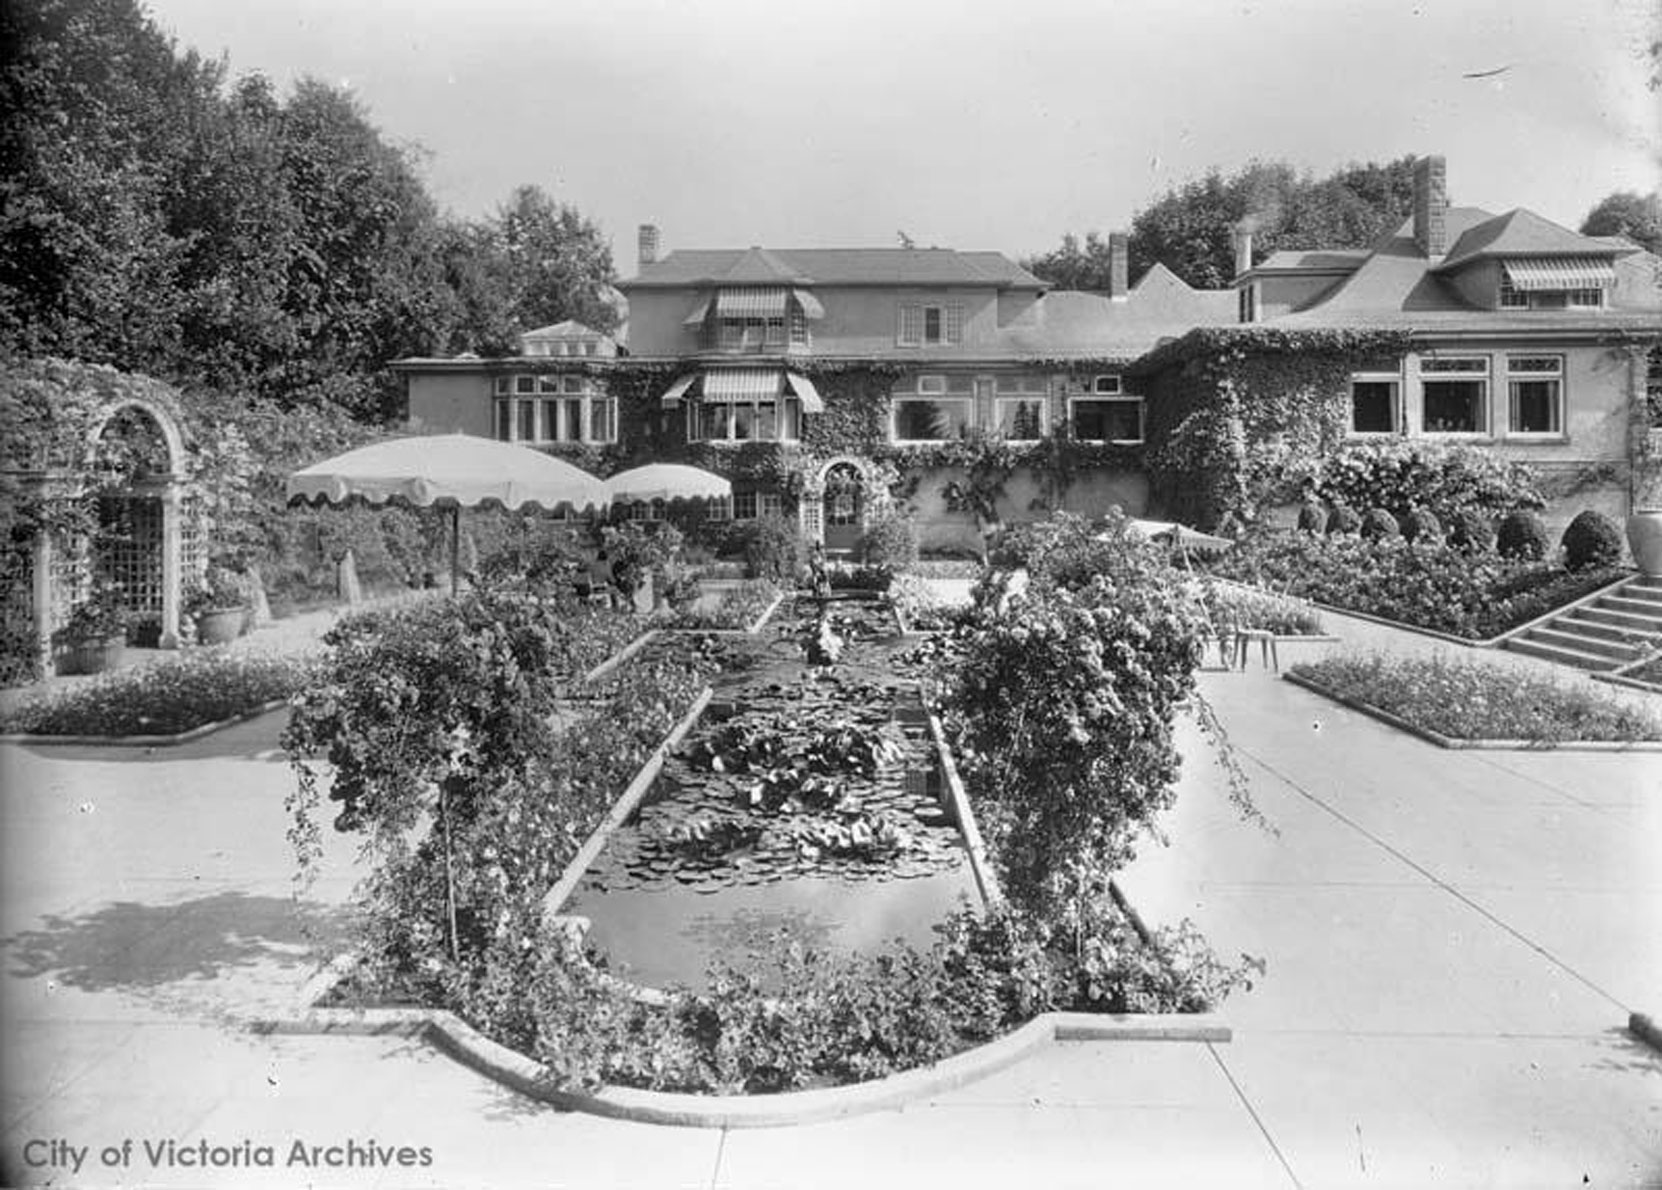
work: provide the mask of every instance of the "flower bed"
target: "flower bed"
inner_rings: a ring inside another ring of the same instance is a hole
[[[723,592],[714,607],[703,609],[688,607],[673,614],[665,626],[676,629],[699,630],[746,630],[779,598],[780,589],[769,580],[750,580]]]
[[[1318,636],[1323,632],[1319,613],[1306,602],[1266,592],[1220,583],[1206,583],[1203,598],[1214,625],[1230,624],[1243,629],[1268,631],[1278,636]]]
[[[1515,740],[1544,745],[1570,741],[1628,742],[1662,740],[1662,721],[1615,698],[1517,669],[1469,659],[1393,657],[1381,654],[1346,654],[1294,666],[1290,672],[1328,692],[1395,716],[1416,729],[1460,740]]]
[[[1549,563],[1506,560],[1492,553],[1465,554],[1440,543],[1410,543],[1397,538],[1372,541],[1347,536],[1321,537],[1303,532],[1254,537],[1210,564],[1210,573],[1259,585],[1284,594],[1474,640],[1489,639],[1583,597],[1624,576],[1625,570],[1602,567],[1572,573]]]
[[[206,651],[189,653],[154,664],[120,671],[26,703],[0,721],[3,732],[57,736],[106,736],[110,737],[172,735],[240,716],[276,700],[288,699],[306,684],[311,664],[297,658]]]

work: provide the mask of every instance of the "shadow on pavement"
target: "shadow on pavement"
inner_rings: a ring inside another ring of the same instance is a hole
[[[289,709],[284,707],[217,731],[201,739],[186,743],[153,746],[54,744],[20,744],[12,745],[38,758],[62,761],[176,762],[206,759],[251,759],[287,764],[287,756],[277,743],[288,720]]]
[[[243,967],[267,965],[296,969],[315,965],[317,956],[337,953],[350,935],[351,913],[347,908],[319,906],[287,898],[228,892],[163,906],[123,901],[77,917],[46,916],[46,926],[0,939],[9,975],[29,979],[50,976],[63,985],[85,991],[155,989],[186,980],[211,979]]]

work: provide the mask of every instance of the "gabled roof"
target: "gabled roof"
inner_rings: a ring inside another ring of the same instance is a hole
[[[1479,258],[1509,256],[1613,256],[1629,250],[1610,243],[1606,238],[1585,236],[1551,222],[1525,209],[1518,208],[1468,229],[1453,242],[1443,261],[1434,271],[1449,272]]]
[[[678,250],[645,267],[635,278],[621,283],[626,288],[692,287],[707,288],[728,284],[778,284],[787,282],[801,285],[950,286],[1042,289],[1048,285],[998,252],[942,249],[756,249]]]
[[[1122,301],[1094,292],[1058,290],[1045,294],[998,332],[995,342],[998,350],[1017,356],[1041,358],[1091,357],[1130,358],[1141,354],[1165,339],[1178,337],[1197,326],[1233,325],[1237,314],[1237,295],[1231,290],[1195,290],[1158,262],[1145,273]]]

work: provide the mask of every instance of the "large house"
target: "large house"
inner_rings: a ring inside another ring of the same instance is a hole
[[[1126,235],[1110,236],[1111,276],[1107,292],[1055,291],[1000,253],[908,248],[679,250],[660,256],[657,228],[640,228],[638,272],[622,284],[628,319],[614,340],[571,322],[527,333],[519,357],[404,360],[412,422],[431,431],[458,429],[581,456],[603,468],[654,458],[681,458],[731,475],[735,498],[716,515],[740,519],[782,512],[832,550],[852,548],[872,507],[896,494],[915,507],[925,547],[974,546],[986,518],[1019,519],[1054,507],[1099,514],[1109,506],[1211,521],[1243,492],[1262,503],[1298,462],[1354,441],[1403,437],[1477,443],[1538,465],[1555,480],[1565,515],[1591,503],[1619,515],[1645,496],[1652,439],[1646,401],[1646,354],[1662,335],[1661,261],[1624,240],[1584,237],[1520,209],[1500,215],[1446,204],[1442,158],[1420,161],[1413,216],[1369,250],[1279,252],[1255,261],[1249,235],[1237,241],[1238,273],[1230,290],[1198,292],[1158,265],[1130,284]],[[1235,441],[1234,452],[1214,450],[1207,436]]]

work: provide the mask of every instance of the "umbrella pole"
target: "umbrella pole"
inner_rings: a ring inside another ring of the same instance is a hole
[[[452,509],[451,540],[451,576],[452,582],[451,593],[453,597],[460,596],[459,579],[460,504]]]

